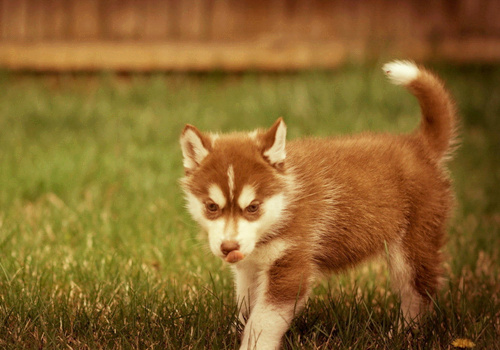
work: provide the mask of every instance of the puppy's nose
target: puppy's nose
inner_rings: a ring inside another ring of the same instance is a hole
[[[237,250],[239,250],[240,247],[238,243],[234,241],[223,241],[220,248],[222,253],[226,256],[227,255],[232,251]]]

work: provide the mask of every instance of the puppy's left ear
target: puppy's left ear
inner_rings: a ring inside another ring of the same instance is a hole
[[[196,169],[211,151],[212,149],[210,136],[203,134],[195,127],[189,124],[185,126],[180,138],[180,142],[183,156],[183,163],[186,175],[190,173]]]
[[[262,153],[264,157],[272,166],[278,169],[282,169],[286,156],[286,152],[285,148],[286,142],[286,126],[281,116],[273,125],[271,128],[262,135],[262,139],[263,149]]]

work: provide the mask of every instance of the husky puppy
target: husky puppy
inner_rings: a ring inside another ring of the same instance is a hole
[[[192,125],[186,125],[180,138],[185,176],[181,181],[187,201],[187,207],[192,216],[208,234],[210,249],[217,256],[231,264],[235,276],[237,303],[241,307],[240,318],[245,325],[240,349],[277,349],[295,314],[303,308],[316,277],[344,270],[377,255],[384,254],[388,258],[392,283],[401,296],[402,313],[407,322],[417,318],[428,306],[432,295],[436,293],[442,273],[441,251],[453,199],[450,182],[445,166],[455,139],[455,108],[450,96],[439,79],[427,70],[408,61],[393,61],[382,68],[393,83],[404,86],[418,99],[422,114],[420,127],[412,133],[399,135],[367,133],[339,138],[306,138],[286,142],[286,125],[281,117],[267,130],[218,134],[201,132]]]

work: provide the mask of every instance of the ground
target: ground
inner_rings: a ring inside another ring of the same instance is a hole
[[[366,131],[408,132],[419,124],[417,101],[403,89],[387,82],[378,63],[366,67],[346,66],[332,72],[309,72],[293,74],[187,75],[60,75],[0,74],[0,284],[0,348],[18,349],[35,348],[110,349],[135,348],[202,349],[236,349],[240,330],[229,268],[210,254],[203,237],[186,212],[178,180],[183,172],[178,137],[185,123],[191,123],[203,130],[222,131],[268,127],[281,115],[288,125],[288,137],[337,135]],[[305,311],[297,318],[283,341],[286,349],[451,349],[457,346],[474,346],[480,349],[495,349],[500,332],[500,89],[500,66],[448,67],[444,65],[430,66],[444,78],[456,99],[461,118],[461,144],[449,166],[458,198],[446,245],[446,282],[427,321],[413,331],[398,328],[397,298],[391,294],[386,269],[382,263],[371,264],[319,283]]]

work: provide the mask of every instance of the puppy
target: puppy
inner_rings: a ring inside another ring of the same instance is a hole
[[[316,277],[344,270],[377,255],[384,254],[388,258],[392,283],[400,295],[402,314],[407,321],[417,318],[429,306],[430,298],[438,289],[442,271],[440,250],[443,246],[447,219],[450,215],[453,197],[445,166],[455,139],[455,108],[449,94],[435,75],[409,61],[393,61],[382,68],[393,83],[404,86],[418,98],[422,114],[420,128],[409,134],[397,135],[368,133],[340,138],[305,138],[286,142],[286,125],[280,117],[269,130],[257,130],[247,133],[238,132],[221,135],[201,132],[192,125],[186,125],[180,138],[185,176],[181,181],[187,201],[187,207],[192,216],[208,234],[210,249],[217,256],[231,264],[235,275],[237,302],[241,308],[240,318],[245,325],[240,349],[277,349],[295,314],[303,308]]]

